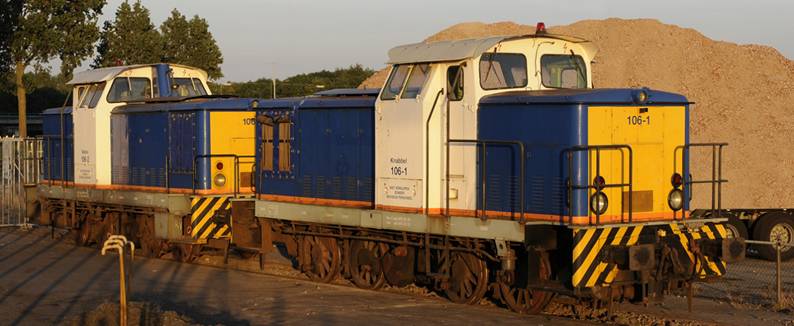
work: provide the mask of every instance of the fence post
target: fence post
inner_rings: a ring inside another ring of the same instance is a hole
[[[777,302],[777,306],[779,309],[782,308],[783,302],[782,298],[781,265],[781,254],[782,244],[778,238],[778,240],[775,245],[776,251],[776,280]]]

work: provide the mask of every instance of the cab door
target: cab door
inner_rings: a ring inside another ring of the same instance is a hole
[[[442,182],[441,197],[441,207],[443,212],[447,207],[447,196],[449,201],[449,214],[458,215],[462,212],[472,212],[476,203],[474,183],[477,174],[473,174],[476,162],[477,145],[473,143],[455,142],[447,142],[451,140],[469,140],[478,139],[474,127],[475,123],[476,104],[473,100],[472,92],[466,90],[470,83],[466,82],[467,78],[471,78],[471,73],[465,64],[449,65],[446,69],[446,99],[448,103],[445,113],[449,120],[448,126],[444,126],[443,136],[448,133],[448,138],[441,141],[446,145],[444,151],[449,151],[449,163],[441,168],[442,180],[449,178],[448,189],[446,182]],[[455,210],[459,214],[451,214]],[[441,160],[446,162],[446,157]]]
[[[425,168],[424,163],[425,156],[424,149],[425,111],[428,102],[432,102],[435,92],[427,87],[432,65],[425,63],[418,64],[399,64],[394,66],[376,104],[375,124],[376,128],[376,205],[381,209],[396,211],[417,213],[422,212],[424,204],[424,192],[423,181]]]

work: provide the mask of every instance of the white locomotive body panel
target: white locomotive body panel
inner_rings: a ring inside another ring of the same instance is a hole
[[[375,158],[376,208],[389,211],[439,215],[472,216],[477,208],[477,145],[472,141],[477,139],[477,112],[479,100],[484,96],[509,91],[535,90],[548,89],[543,84],[540,60],[545,55],[581,57],[586,83],[578,87],[592,87],[590,64],[596,51],[591,43],[577,39],[533,35],[514,37],[497,37],[484,39],[413,44],[397,47],[390,51],[391,72],[376,103],[375,124],[376,154]],[[447,143],[449,139],[465,141]]]

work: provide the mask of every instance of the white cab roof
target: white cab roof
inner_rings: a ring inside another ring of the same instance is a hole
[[[75,73],[72,79],[66,84],[82,84],[103,82],[112,79],[124,71],[135,68],[147,66],[148,65],[130,65],[126,66],[120,66],[101,68],[84,71]]]
[[[477,57],[502,41],[527,38],[549,38],[558,39],[582,45],[594,57],[595,48],[590,42],[583,39],[572,37],[549,34],[533,34],[535,35],[511,36],[499,36],[477,39],[471,39],[451,41],[443,41],[428,43],[417,43],[399,46],[393,48],[388,52],[389,58],[388,64],[399,64],[425,62],[433,62],[456,61]]]
[[[132,65],[108,67],[89,70],[75,73],[72,79],[67,84],[71,85],[80,84],[97,83],[110,80],[127,70],[144,67],[156,66],[158,64],[140,64],[138,65]],[[205,79],[207,74],[202,70],[197,68],[176,64],[167,64],[173,67],[178,67],[192,69],[199,71]]]

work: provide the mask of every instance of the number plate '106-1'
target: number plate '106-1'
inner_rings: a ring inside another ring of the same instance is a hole
[[[632,115],[627,117],[627,123],[630,125],[641,126],[646,125],[650,125],[651,121],[651,120],[650,116],[634,115]]]

